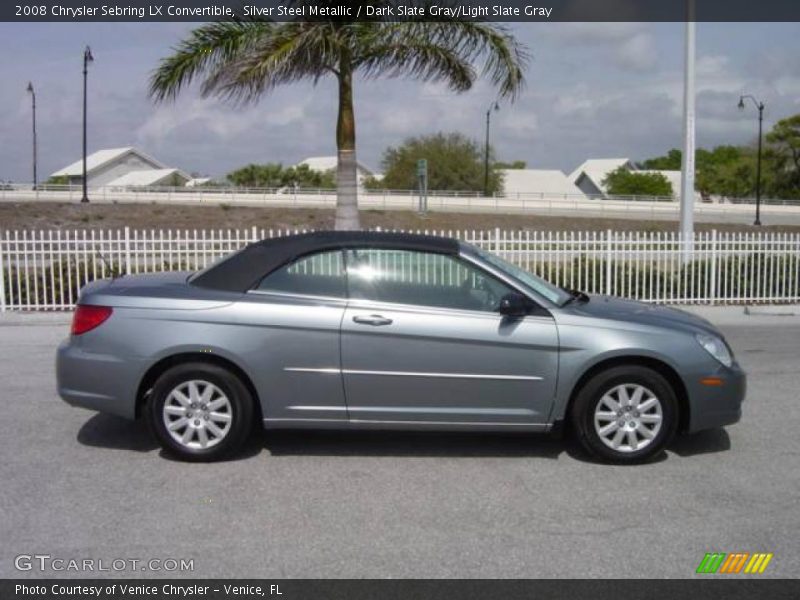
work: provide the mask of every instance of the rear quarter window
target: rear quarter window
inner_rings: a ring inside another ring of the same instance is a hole
[[[256,288],[258,292],[345,298],[347,292],[344,265],[341,251],[334,251],[317,253],[298,259],[287,265],[277,269],[262,279]]]

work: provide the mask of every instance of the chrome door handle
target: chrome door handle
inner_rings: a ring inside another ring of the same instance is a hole
[[[360,315],[354,316],[352,320],[356,323],[369,325],[374,326],[379,326],[388,325],[392,323],[392,319],[384,317],[380,315],[376,315],[372,314],[374,315],[364,316]]]

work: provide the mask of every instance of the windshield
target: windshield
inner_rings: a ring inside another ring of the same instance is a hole
[[[570,294],[558,287],[546,281],[495,255],[470,244],[463,244],[483,260],[504,273],[511,277],[531,290],[557,305],[561,305],[571,298]]]

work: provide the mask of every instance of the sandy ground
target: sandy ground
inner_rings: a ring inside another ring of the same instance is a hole
[[[34,204],[0,203],[0,230],[95,229],[116,229],[128,226],[132,228],[227,229],[252,227],[280,229],[310,228],[319,229],[333,228],[334,215],[333,210],[215,206],[180,206],[129,204],[96,204],[38,203]],[[446,213],[433,213],[423,216],[407,211],[366,210],[361,213],[362,225],[368,228],[381,227],[385,228],[435,230],[484,230],[498,227],[507,230],[591,231],[612,229],[619,231],[677,231],[677,223],[666,221],[638,221],[634,220],[539,216]],[[746,225],[701,223],[696,225],[697,232],[715,229],[722,231],[777,231],[800,232],[800,226],[765,226],[758,228]]]

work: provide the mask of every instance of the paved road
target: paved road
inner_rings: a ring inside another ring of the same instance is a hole
[[[737,316],[722,325],[750,376],[750,392],[742,424],[676,440],[662,461],[640,467],[615,467],[590,463],[573,443],[520,435],[279,433],[252,441],[244,458],[223,464],[189,465],[162,458],[142,425],[71,408],[58,400],[53,389],[53,349],[66,330],[64,324],[0,325],[0,365],[3,459],[0,468],[0,577],[19,576],[12,565],[15,555],[43,553],[62,558],[193,558],[195,570],[186,576],[336,577],[690,577],[706,551],[766,551],[776,553],[766,575],[796,577],[800,570],[800,449],[798,389],[800,318]],[[118,575],[135,576],[146,573],[126,571]]]

